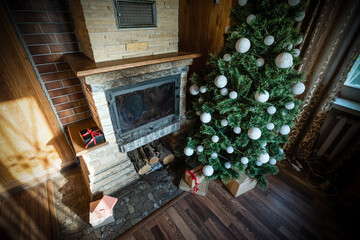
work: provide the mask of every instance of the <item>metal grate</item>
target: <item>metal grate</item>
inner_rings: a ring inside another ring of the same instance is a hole
[[[156,1],[142,0],[134,1],[116,0],[117,18],[118,28],[131,28],[152,27],[156,27]]]

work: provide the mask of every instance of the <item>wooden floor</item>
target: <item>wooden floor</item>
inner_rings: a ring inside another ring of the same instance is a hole
[[[256,188],[236,198],[232,197],[220,181],[210,182],[209,191],[206,197],[196,196],[190,193],[142,226],[141,222],[137,227],[119,237],[119,239],[227,239],[359,239],[358,235],[352,235],[349,229],[359,221],[351,222],[349,216],[359,214],[349,211],[359,211],[340,204],[339,195],[334,197],[326,197],[308,184],[291,170],[282,169],[278,176],[268,176],[269,188],[265,191]]]
[[[24,191],[21,191],[9,197],[0,196],[0,239],[36,239],[40,240],[51,239],[57,239],[56,232],[53,203],[52,200],[52,191],[51,180],[46,180],[48,181],[39,184]]]
[[[331,197],[325,197],[316,189],[310,186],[302,175],[307,172],[298,173],[288,166],[282,168],[278,175],[268,177],[269,187],[265,192],[256,188],[236,198],[231,195],[220,181],[210,182],[209,191],[206,197],[194,196],[191,192],[172,204],[168,204],[118,238],[119,239],[240,239],[360,239],[356,234],[351,234],[351,229],[357,230],[360,196],[345,194],[340,191],[338,195]],[[51,180],[14,195],[10,198],[0,200],[0,239],[56,239],[56,226],[54,226],[53,212]]]

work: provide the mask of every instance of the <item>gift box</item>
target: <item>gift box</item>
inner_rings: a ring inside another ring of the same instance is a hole
[[[198,188],[197,192],[196,189],[192,188],[186,183],[184,179],[181,179],[179,186],[179,190],[180,189],[184,191],[192,192],[197,195],[204,196],[207,194],[209,182],[205,181],[204,181],[197,186],[197,190]]]
[[[90,203],[90,213],[89,222],[93,227],[94,228],[98,228],[107,224],[115,221],[115,220],[113,216],[113,209],[117,201],[117,199],[106,195],[101,199]]]
[[[195,168],[191,170],[186,170],[184,179],[187,184],[192,188],[194,188],[196,185],[196,179],[198,183],[198,184],[202,183],[205,178],[205,177],[202,172],[203,165],[200,165]]]
[[[99,128],[95,126],[96,127],[91,127],[80,131],[80,135],[82,139],[85,144],[85,147],[86,149],[92,146],[96,145],[100,143],[105,142],[105,138],[103,133]]]
[[[256,187],[257,182],[256,180],[251,178],[247,175],[243,173],[242,173],[239,178],[235,180],[233,179],[232,179],[226,184],[224,183],[228,189],[234,197],[237,197],[242,194]]]

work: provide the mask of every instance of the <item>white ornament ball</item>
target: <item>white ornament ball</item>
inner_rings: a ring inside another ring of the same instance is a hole
[[[280,68],[289,68],[293,66],[293,57],[290,53],[286,52],[285,52],[278,55],[275,60],[276,66]]]
[[[217,143],[219,141],[219,137],[217,135],[213,135],[215,136],[212,136],[211,140],[213,141],[211,142]]]
[[[284,150],[281,148],[279,148],[279,153],[282,154],[284,153]]]
[[[255,100],[259,102],[263,103],[267,101],[268,101],[269,97],[269,93],[265,90],[262,92],[261,93],[257,91],[255,94]]]
[[[273,44],[275,39],[274,38],[273,36],[269,35],[266,37],[265,36],[264,43],[265,45],[269,46]]]
[[[270,157],[268,153],[264,152],[265,153],[260,153],[259,158],[258,156],[258,161],[262,163],[267,163],[269,161]]]
[[[269,130],[273,130],[275,126],[274,123],[268,123],[267,125],[266,123],[266,128]]]
[[[249,26],[252,22],[253,21],[257,18],[256,17],[254,14],[250,14],[246,19],[247,24],[249,24]]]
[[[295,6],[299,4],[300,2],[300,0],[288,0],[288,4],[291,6]]]
[[[247,164],[249,161],[250,160],[246,157],[242,157],[241,160],[241,161],[243,164]]]
[[[228,121],[226,119],[223,119],[223,121],[222,119],[220,123],[222,127],[223,125],[224,127],[228,125]]]
[[[279,131],[281,135],[288,135],[290,132],[290,127],[287,125],[283,125],[282,127],[281,125],[280,131]]]
[[[226,169],[230,169],[231,167],[231,163],[229,162],[225,162],[224,166]]]
[[[257,109],[254,107],[250,107],[249,110],[251,111],[255,111]]]
[[[300,50],[296,48],[294,49],[293,50],[292,54],[294,57],[298,57],[300,54]]]
[[[286,103],[285,104],[285,108],[289,110],[292,110],[295,106],[294,102],[288,102]]]
[[[199,103],[203,103],[204,101],[204,100],[201,96],[198,100]]]
[[[259,166],[263,165],[262,164],[261,162],[257,161],[256,160],[256,165]]]
[[[214,170],[212,166],[210,165],[205,165],[203,168],[203,174],[206,176],[212,176],[214,172]]]
[[[254,128],[250,128],[248,131],[248,137],[253,140],[256,140],[260,138],[261,136],[261,130],[259,128],[255,127]]]
[[[251,44],[248,38],[242,38],[237,41],[235,47],[237,52],[238,51],[240,53],[244,53],[248,51],[250,49],[251,45]]]
[[[223,88],[227,85],[227,81],[228,82],[226,77],[223,75],[219,75],[215,78],[214,83],[218,88]]]
[[[201,152],[199,153],[203,152],[204,148],[202,145],[198,145],[196,150],[198,151],[196,152]]]
[[[225,29],[225,33],[228,33],[229,32],[230,26],[226,26]]]
[[[305,17],[305,11],[300,11],[302,12],[299,12],[295,18],[295,21],[299,22],[303,20]]]
[[[200,116],[200,120],[204,123],[209,123],[211,120],[211,114],[209,113],[202,113]]]
[[[282,109],[281,114],[284,116],[288,113],[286,109]]]
[[[273,114],[276,112],[276,107],[272,106],[271,106],[267,108],[267,112],[272,115]]]
[[[200,111],[196,111],[196,115],[200,116],[202,112]]]
[[[226,88],[222,88],[221,90],[220,88],[220,93],[222,96],[226,96],[228,93],[228,89]]]
[[[303,37],[301,37],[297,40],[296,45],[297,45],[301,44],[303,40]]]
[[[229,60],[230,62],[231,56],[231,55],[227,53],[225,55],[224,53],[223,59],[228,62]]]
[[[234,148],[232,146],[228,146],[226,149],[227,153],[232,154],[234,152]]]
[[[207,90],[205,86],[201,86],[199,90],[201,93],[205,93]]]
[[[189,91],[191,95],[198,95],[199,93],[199,87],[196,85],[192,85],[191,87],[190,85]]]
[[[292,92],[294,95],[298,95],[302,94],[305,90],[305,85],[303,83],[299,82],[295,84],[292,87]]]
[[[236,99],[238,95],[239,94],[235,91],[231,91],[229,94],[229,98],[232,99]]]
[[[263,142],[262,144],[261,142],[261,147],[264,148],[267,146],[267,142]]]
[[[216,159],[218,156],[218,154],[214,152],[211,154],[211,158]]]
[[[241,129],[238,125],[236,128],[235,126],[233,130],[235,134],[240,134],[241,133]]]
[[[247,0],[238,0],[238,5],[241,6],[245,6],[247,4]]]
[[[265,63],[264,58],[260,57],[261,58],[256,59],[256,63],[258,67],[262,67],[264,64]]]
[[[275,165],[276,164],[276,160],[274,158],[270,158],[269,163],[273,165]]]
[[[194,149],[192,149],[188,147],[186,147],[185,149],[184,147],[184,152],[186,156],[192,156],[194,152]]]

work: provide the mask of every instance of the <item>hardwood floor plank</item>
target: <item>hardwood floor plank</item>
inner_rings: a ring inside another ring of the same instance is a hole
[[[197,239],[196,237],[184,221],[174,207],[170,207],[166,212],[174,221],[175,224],[180,231],[186,239]]]
[[[159,227],[162,231],[168,240],[169,239],[185,239],[185,237],[184,236],[176,226],[174,222],[170,216],[165,212],[163,212],[159,218]]]
[[[202,223],[195,218],[197,217],[192,217],[193,213],[188,209],[183,209],[181,205],[179,204],[175,204],[174,207],[177,211],[183,220],[186,222],[190,229],[198,239],[212,239],[214,236],[209,233],[208,232],[206,227],[202,225]]]
[[[150,230],[155,238],[158,240],[165,240],[166,238],[163,233],[160,229],[158,225],[155,225],[155,226],[150,229]]]

